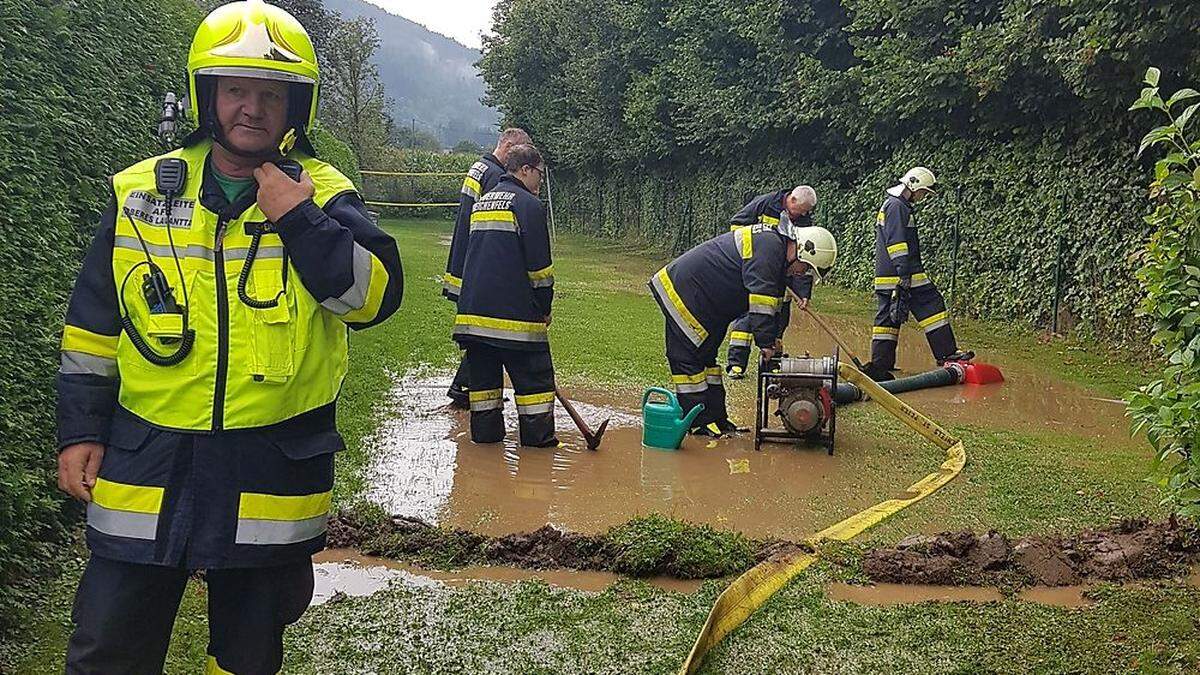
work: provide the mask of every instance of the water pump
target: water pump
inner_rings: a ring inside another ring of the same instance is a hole
[[[762,363],[759,368],[756,406],[755,449],[760,449],[763,442],[807,443],[824,446],[829,454],[833,455],[836,424],[836,408],[834,398],[838,385],[838,354],[833,356],[819,357],[793,357],[782,355]]]

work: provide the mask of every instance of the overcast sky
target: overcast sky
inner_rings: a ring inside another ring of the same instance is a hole
[[[450,37],[468,46],[475,48],[481,47],[480,34],[489,30],[491,22],[492,10],[495,0],[366,0],[388,11],[424,25],[434,31]]]

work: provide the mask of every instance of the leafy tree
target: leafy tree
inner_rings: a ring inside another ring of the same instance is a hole
[[[1200,398],[1200,139],[1191,123],[1199,107],[1200,92],[1190,88],[1181,89],[1165,100],[1160,93],[1160,70],[1151,67],[1145,77],[1146,86],[1131,109],[1147,109],[1159,112],[1167,123],[1152,130],[1142,140],[1139,153],[1153,148],[1159,155],[1149,193],[1156,209],[1145,219],[1155,230],[1145,251],[1144,265],[1137,273],[1145,292],[1140,310],[1153,321],[1152,343],[1160,350],[1167,365],[1160,378],[1128,397],[1130,413],[1157,451],[1156,469],[1168,501],[1181,515],[1200,518]]]
[[[335,136],[346,141],[353,150],[361,165],[369,166],[378,161],[380,149],[387,143],[390,120],[387,110],[390,106],[376,65],[371,61],[380,42],[373,20],[361,19],[339,22],[330,40],[327,59],[322,71],[327,74],[321,97],[321,119]]]

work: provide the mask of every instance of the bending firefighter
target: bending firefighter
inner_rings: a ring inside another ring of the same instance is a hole
[[[67,311],[58,381],[59,486],[87,504],[87,542],[92,554],[78,587],[66,673],[161,673],[176,612],[191,572],[206,569],[209,624],[207,673],[268,674],[281,670],[283,629],[303,614],[314,591],[311,555],[324,547],[333,476],[333,455],[345,446],[335,426],[336,402],[347,367],[347,331],[376,325],[397,310],[402,292],[401,260],[393,239],[372,225],[351,181],[316,157],[305,134],[314,121],[319,74],[313,46],[300,23],[281,9],[254,0],[223,5],[200,23],[186,65],[197,129],[178,150],[137,163],[111,178],[112,197],[80,271]]]
[[[480,196],[494,189],[505,174],[504,165],[512,146],[532,143],[528,133],[519,128],[509,128],[500,133],[494,152],[484,155],[472,165],[464,179],[460,194],[457,215],[442,286],[442,295],[456,304],[460,294],[468,244],[470,220],[473,206]],[[469,371],[464,354],[447,394],[454,404],[463,408],[469,407],[467,390]]]
[[[779,190],[754,197],[731,218],[731,230],[754,224],[777,227],[782,220],[789,220],[792,225],[803,227],[812,225],[812,217],[815,212],[816,195],[811,187],[800,186],[790,190]],[[753,334],[749,328],[750,318],[748,314],[735,320],[730,329],[726,369],[731,379],[740,379],[745,376],[753,341]],[[777,338],[781,339],[790,321],[791,307],[791,298],[785,295],[777,317]],[[800,299],[800,309],[804,310],[811,295],[811,276],[804,276],[795,292]]]
[[[944,299],[924,270],[922,261],[916,220],[913,215],[913,206],[934,194],[935,177],[931,170],[916,166],[902,177],[899,184],[889,189],[876,218],[876,268],[874,284],[878,308],[872,334],[872,359],[866,368],[866,374],[876,380],[892,380],[900,329],[911,313],[925,334],[932,352],[939,366],[947,361],[970,360],[975,354],[958,350]]]
[[[548,336],[554,290],[554,276],[545,213],[538,198],[544,169],[541,153],[531,145],[517,145],[508,152],[505,174],[495,189],[481,196],[472,209],[463,281],[452,335],[466,351],[469,374],[470,430],[474,443],[496,443],[505,437],[503,375],[506,369],[515,391],[521,445],[539,447],[557,446],[554,422],[555,381]]]
[[[659,271],[648,284],[666,319],[666,353],[676,391],[685,411],[703,403],[706,409],[696,418],[692,433],[719,437],[739,430],[728,418],[722,372],[715,359],[730,322],[748,313],[748,328],[764,359],[770,359],[779,348],[776,319],[787,287],[794,289],[812,283],[805,276],[824,274],[836,261],[836,243],[831,233],[820,227],[796,227],[782,220],[777,228],[758,224],[734,230],[698,245]]]

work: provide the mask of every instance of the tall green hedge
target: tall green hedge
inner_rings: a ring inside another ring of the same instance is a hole
[[[930,266],[939,283],[948,287],[955,225],[959,223],[957,311],[1050,325],[1060,238],[1064,317],[1086,332],[1124,343],[1144,341],[1147,325],[1134,317],[1138,290],[1130,260],[1145,239],[1144,202],[1132,189],[1149,170],[1132,156],[1140,134],[1125,114],[1127,92],[1151,61],[1162,66],[1165,83],[1200,68],[1200,4],[1187,0],[905,0],[622,0],[605,4],[580,0],[501,0],[481,65],[491,98],[509,122],[528,128],[557,171],[555,202],[564,225],[617,235],[636,231],[677,250],[720,231],[747,194],[808,182],[822,194],[818,221],[838,233],[842,251],[834,282],[868,289],[873,220],[884,191],[912,164],[930,166],[943,182],[943,196],[921,208]]]
[[[23,616],[19,610],[30,579],[56,553],[52,545],[80,509],[63,501],[54,487],[54,384],[65,301],[107,195],[107,175],[159,149],[153,136],[164,91],[180,91],[187,46],[200,16],[189,0],[0,0],[0,187],[0,469],[0,627]]]
[[[1133,274],[1138,266],[1135,255],[1148,231],[1139,218],[1146,208],[1138,193],[1123,186],[1124,177],[1141,169],[1127,157],[1082,156],[1080,147],[1048,141],[981,149],[961,139],[935,145],[915,138],[863,175],[846,178],[841,167],[796,161],[771,150],[748,165],[644,168],[637,173],[560,171],[554,184],[556,217],[566,227],[613,237],[638,237],[675,254],[728,229],[728,219],[750,194],[807,183],[816,186],[821,199],[816,222],[836,233],[840,258],[830,282],[846,287],[871,290],[874,269],[875,217],[886,189],[913,164],[933,164],[949,188],[918,211],[925,265],[950,299],[956,312],[991,317],[1016,317],[1039,328],[1054,325],[1055,294],[1059,293],[1057,325],[1064,331],[1073,327],[1082,334],[1112,339],[1130,346],[1144,335],[1144,323],[1134,315],[1140,297]],[[1085,188],[1092,184],[1108,186],[1097,193]],[[1055,282],[1061,264],[1061,285]]]

